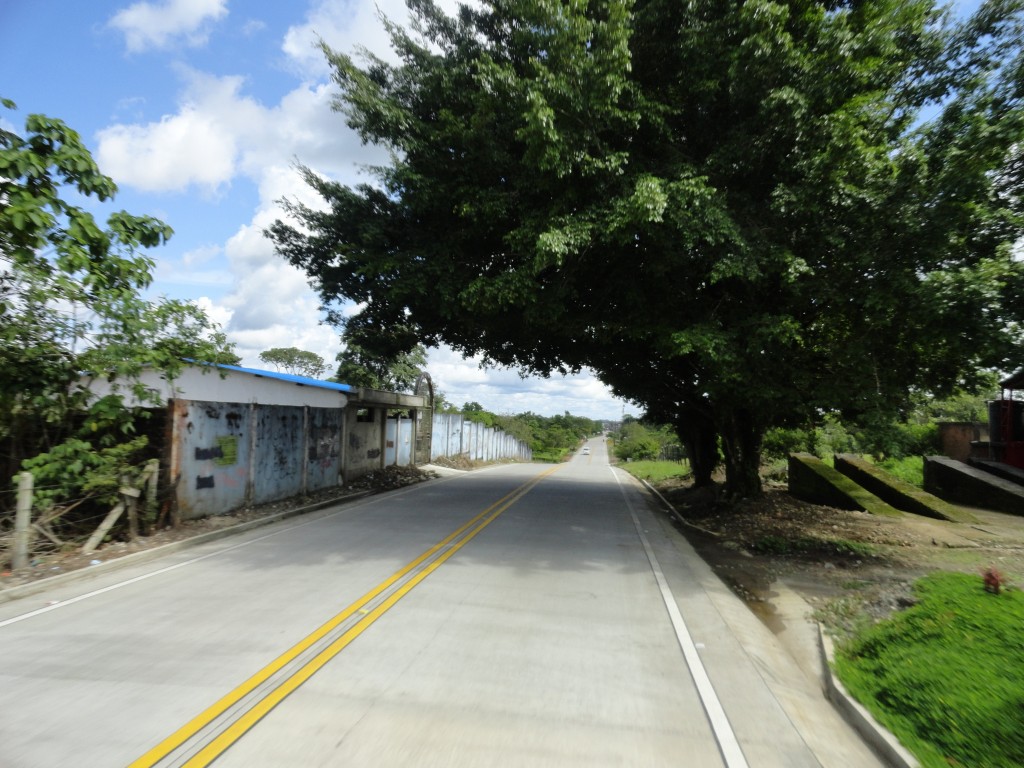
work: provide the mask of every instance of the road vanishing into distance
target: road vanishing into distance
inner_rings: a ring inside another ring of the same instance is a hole
[[[740,601],[713,575],[635,481],[609,464],[603,438],[563,465],[503,465],[456,475],[315,512],[115,570],[97,572],[0,605],[0,768],[148,766],[457,766],[779,766],[873,766],[880,765]]]

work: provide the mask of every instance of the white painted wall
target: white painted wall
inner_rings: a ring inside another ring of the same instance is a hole
[[[145,371],[140,377],[141,383],[158,394],[161,402],[165,403],[172,398],[183,398],[187,400],[231,403],[258,403],[272,405],[308,406],[326,408],[344,408],[349,401],[345,393],[242,372],[214,369],[209,367],[191,366],[182,370],[178,378],[171,383],[155,371]],[[112,393],[115,387],[103,378],[93,379],[84,376],[80,381],[83,387],[90,390],[98,398]],[[142,405],[151,407],[153,403],[140,403],[133,400],[128,389],[122,385],[117,390],[129,405]]]

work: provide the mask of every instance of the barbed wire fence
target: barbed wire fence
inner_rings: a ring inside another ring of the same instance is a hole
[[[74,523],[77,529],[93,530],[92,535],[84,541],[67,541],[53,529],[56,520],[96,497],[90,496],[62,500],[61,505],[54,505],[41,510],[35,509],[33,503],[36,492],[56,487],[34,487],[34,479],[31,472],[22,472],[17,476],[17,490],[0,489],[0,509],[8,510],[0,515],[0,567],[17,571],[29,568],[37,558],[48,552],[69,547],[79,548],[84,555],[95,550],[122,516],[127,515],[128,540],[133,540],[139,536],[139,504],[148,513],[152,513],[157,505],[159,461],[151,460],[137,479],[130,483],[127,478],[118,491],[119,500],[110,511],[98,511],[76,516]]]

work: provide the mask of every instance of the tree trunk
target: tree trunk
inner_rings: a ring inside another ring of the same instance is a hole
[[[751,414],[747,409],[739,408],[730,410],[722,415],[719,426],[721,435],[726,467],[726,494],[733,498],[745,498],[758,496],[763,492],[759,472],[764,429],[751,418]]]
[[[674,419],[675,432],[686,448],[693,474],[695,487],[706,487],[712,484],[712,474],[719,461],[717,442],[718,432],[712,419],[701,410],[691,407],[685,407]]]

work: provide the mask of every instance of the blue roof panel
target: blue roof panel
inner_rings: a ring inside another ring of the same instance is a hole
[[[357,388],[346,384],[324,381],[301,376],[273,371],[269,371],[224,364],[212,364],[215,368],[244,373],[260,377],[288,382],[299,385],[347,393],[357,392]],[[212,365],[204,363],[199,363],[205,365]]]

